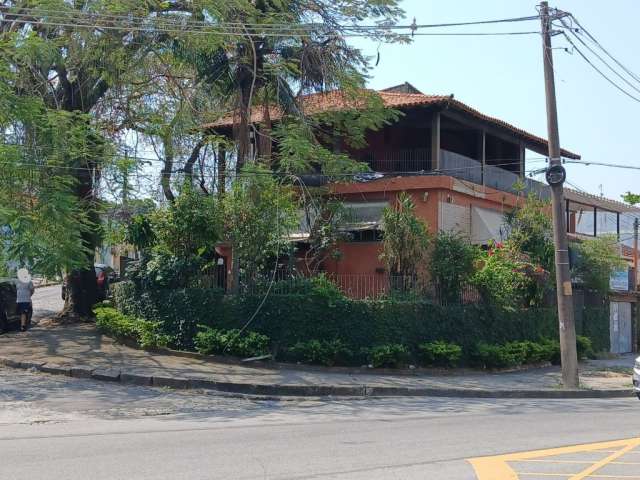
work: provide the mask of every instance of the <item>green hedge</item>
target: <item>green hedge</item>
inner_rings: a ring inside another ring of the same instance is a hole
[[[145,348],[166,347],[173,343],[173,338],[165,333],[162,327],[159,323],[139,318],[124,314],[113,308],[106,306],[99,306],[94,308],[94,312],[96,317],[96,324],[99,330],[115,338],[124,339],[132,339],[138,343],[141,347]]]
[[[513,311],[497,310],[478,305],[460,306],[437,306],[424,301],[407,302],[387,299],[375,301],[353,300],[312,290],[303,294],[270,295],[250,325],[251,330],[269,337],[276,352],[284,352],[298,344],[315,340],[333,341],[339,340],[354,352],[380,345],[404,345],[414,354],[418,353],[420,343],[442,341],[458,344],[466,351],[471,351],[478,343],[503,344],[514,341],[535,341],[558,338],[556,310],[545,308]],[[192,350],[199,325],[225,330],[242,328],[255,312],[263,296],[226,296],[220,291],[209,289],[189,289],[138,291],[130,281],[114,285],[114,304],[125,314],[143,318],[161,324],[164,332],[173,338],[175,348]],[[609,348],[608,313],[601,309],[585,311],[583,334],[591,338],[595,350]]]

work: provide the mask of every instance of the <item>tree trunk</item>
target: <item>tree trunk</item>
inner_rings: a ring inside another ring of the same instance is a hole
[[[169,202],[174,203],[175,197],[171,189],[171,177],[173,168],[174,156],[173,142],[171,134],[167,133],[161,136],[162,140],[164,153],[164,165],[161,171],[161,178],[160,183],[165,197]]]
[[[194,147],[190,155],[185,164],[184,169],[185,181],[192,184],[193,180],[193,167],[195,163],[198,159],[202,148],[204,145],[204,140],[200,139]]]
[[[226,171],[227,167],[226,160],[226,150],[224,146],[220,144],[218,152],[218,183],[217,187],[218,189],[218,193],[220,197],[224,196],[226,188]]]
[[[70,273],[67,278],[67,289],[64,308],[59,317],[65,320],[78,320],[93,317],[92,308],[98,299],[98,295],[95,268],[93,266],[83,270],[75,270]]]
[[[96,164],[92,162],[88,162],[93,168],[89,170],[78,170],[76,177],[78,181],[76,193],[93,228],[83,231],[81,235],[83,245],[86,250],[86,267],[69,272],[67,279],[67,289],[64,309],[58,316],[58,320],[64,323],[86,319],[93,316],[92,308],[98,299],[97,281],[94,265],[94,255],[100,239],[100,220],[98,210],[97,199],[95,195],[95,185],[99,180],[99,171]]]
[[[270,167],[271,163],[272,149],[272,143],[271,134],[272,124],[270,116],[270,112],[269,97],[267,93],[265,93],[263,108],[263,121],[260,126],[259,141],[258,143],[259,147],[259,153],[262,161],[265,165]]]
[[[250,101],[252,84],[251,79],[247,77],[241,82],[240,91],[239,122],[236,133],[238,148],[236,170],[237,174],[241,171],[243,166],[250,160],[250,153],[251,149],[250,138],[250,120],[251,110]]]

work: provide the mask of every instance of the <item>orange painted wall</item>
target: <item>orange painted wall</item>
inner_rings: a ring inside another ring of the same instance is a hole
[[[384,268],[383,263],[379,260],[379,256],[382,250],[381,242],[341,242],[338,247],[342,255],[338,260],[332,259],[326,262],[326,269],[327,273],[336,274],[363,274],[372,275],[376,274],[376,268]]]

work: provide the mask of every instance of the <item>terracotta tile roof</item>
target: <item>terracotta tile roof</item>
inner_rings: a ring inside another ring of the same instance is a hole
[[[375,92],[380,96],[387,107],[399,109],[407,109],[415,107],[428,106],[446,107],[460,111],[482,121],[508,131],[515,136],[530,144],[546,150],[547,142],[544,138],[534,135],[497,118],[486,115],[455,99],[451,96],[435,95],[427,95],[420,93],[402,93],[383,91]],[[361,102],[348,98],[340,91],[332,91],[328,92],[312,94],[302,97],[301,106],[307,116],[322,112],[340,110],[348,108],[358,108]],[[231,113],[214,122],[203,125],[203,129],[228,128],[234,126],[234,117]],[[258,123],[262,120],[263,113],[261,108],[254,108],[252,114],[251,122]],[[273,106],[270,110],[271,121],[280,119],[283,115],[280,108]],[[563,149],[561,154],[567,158],[580,159],[580,155]]]

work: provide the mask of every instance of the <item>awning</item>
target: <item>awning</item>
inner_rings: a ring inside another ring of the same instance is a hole
[[[505,236],[504,219],[503,213],[495,210],[473,206],[471,209],[471,232],[472,230],[471,241],[474,244],[483,245],[492,241],[499,241],[503,240]]]
[[[344,202],[345,218],[340,230],[347,232],[375,230],[382,230],[382,217],[384,209],[388,206],[388,201],[381,201],[379,202]],[[300,220],[299,227],[296,232],[292,232],[286,237],[291,241],[304,241],[308,239],[310,235],[310,225],[304,212],[300,211]],[[314,212],[310,212],[312,217],[309,219],[312,224]]]

